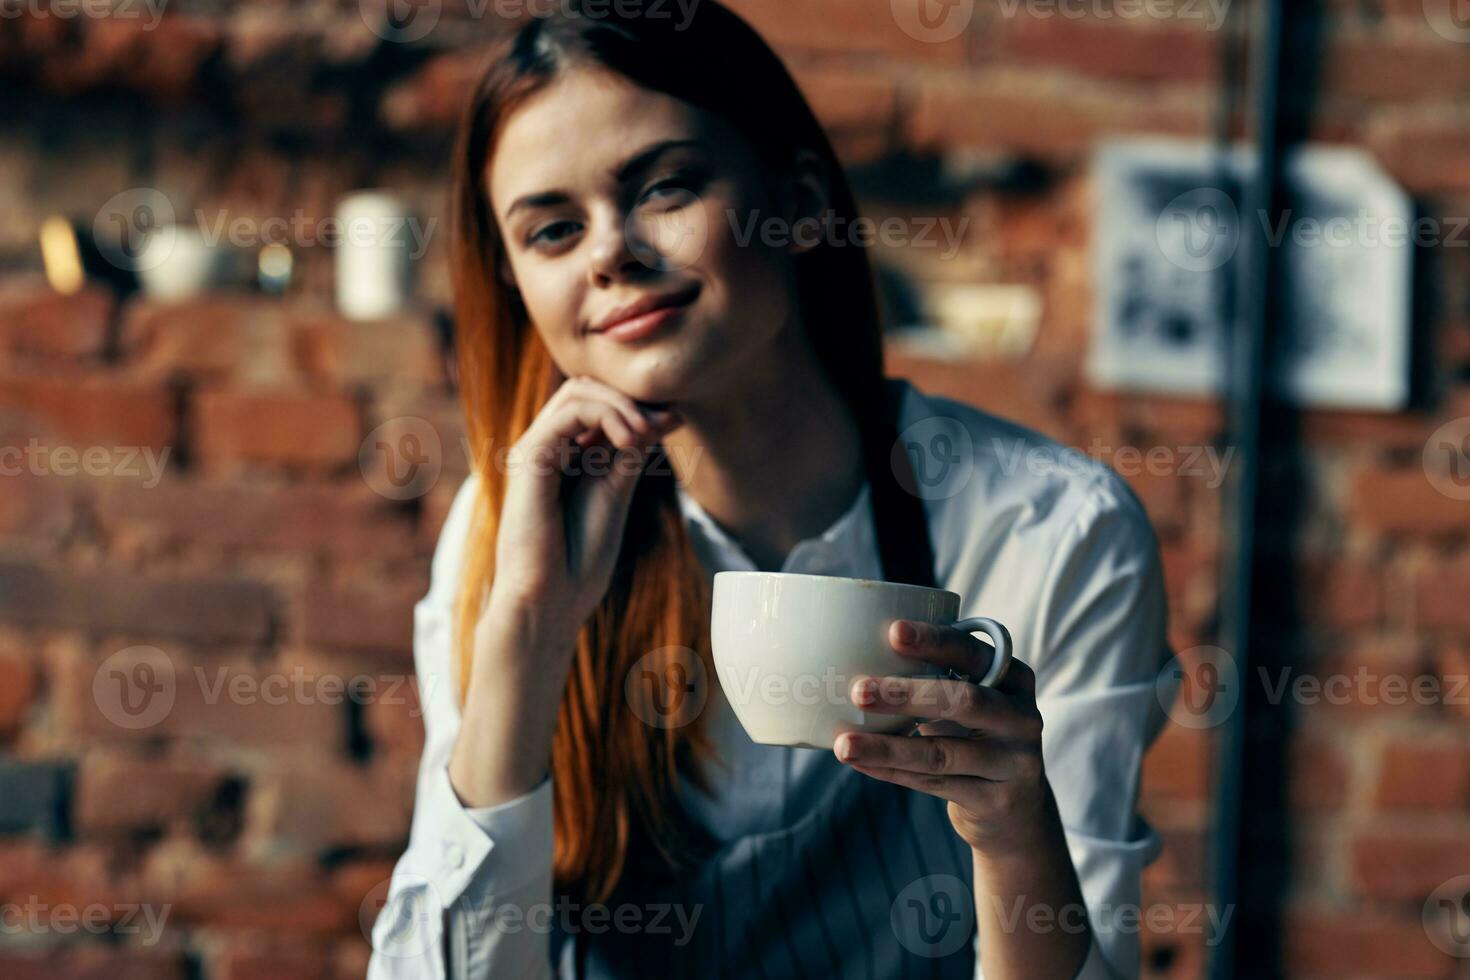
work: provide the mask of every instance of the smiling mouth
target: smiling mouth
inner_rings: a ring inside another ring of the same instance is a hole
[[[592,328],[590,332],[599,333],[614,329],[623,324],[640,316],[664,309],[685,306],[692,302],[699,292],[699,285],[695,283],[680,290],[661,295],[645,297],[623,306]]]
[[[700,284],[696,283],[684,289],[664,295],[636,301],[606,319],[599,325],[590,329],[588,333],[606,336],[610,339],[626,342],[642,339],[651,335],[664,325],[679,317],[697,298],[701,290]]]

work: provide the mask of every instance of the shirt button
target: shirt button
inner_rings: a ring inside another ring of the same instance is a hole
[[[454,841],[445,841],[443,845],[443,865],[448,870],[458,869],[463,863],[464,859],[463,847]]]

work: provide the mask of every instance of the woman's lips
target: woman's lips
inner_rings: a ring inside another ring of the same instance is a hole
[[[689,303],[677,306],[665,307],[624,320],[599,332],[603,336],[622,343],[629,343],[641,340],[651,336],[672,320],[682,315],[688,308]]]

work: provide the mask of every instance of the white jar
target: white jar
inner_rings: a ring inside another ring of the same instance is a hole
[[[336,248],[336,301],[341,314],[353,320],[375,319],[393,315],[404,303],[410,291],[410,228],[405,203],[393,194],[381,191],[360,191],[339,199],[336,216],[339,222],[339,236]]]

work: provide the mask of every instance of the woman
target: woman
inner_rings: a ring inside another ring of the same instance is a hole
[[[374,929],[371,977],[860,976],[1069,977],[1137,974],[1138,936],[1111,917],[1138,899],[1140,872],[1159,840],[1134,814],[1140,759],[1161,718],[1153,682],[1167,655],[1157,550],[1145,515],[1120,480],[1103,466],[1037,466],[1058,445],[972,408],[885,379],[871,269],[861,248],[822,236],[821,227],[850,227],[856,207],[828,141],[778,58],[737,16],[707,0],[689,20],[614,15],[605,3],[528,20],[505,39],[469,102],[457,146],[452,190],[460,382],[476,459],[441,532],[429,592],[416,608],[416,656],[426,731],[411,838]],[[649,713],[630,677],[714,678],[708,655],[709,577],[727,567],[913,581],[948,588],[1012,628],[1016,659],[995,689],[977,688],[991,649],[971,635],[898,621],[889,640],[920,672],[949,667],[954,677],[858,679],[844,695],[866,709],[926,717],[914,733],[840,738],[832,751],[752,744],[714,682],[673,691],[696,706],[672,722]]]

